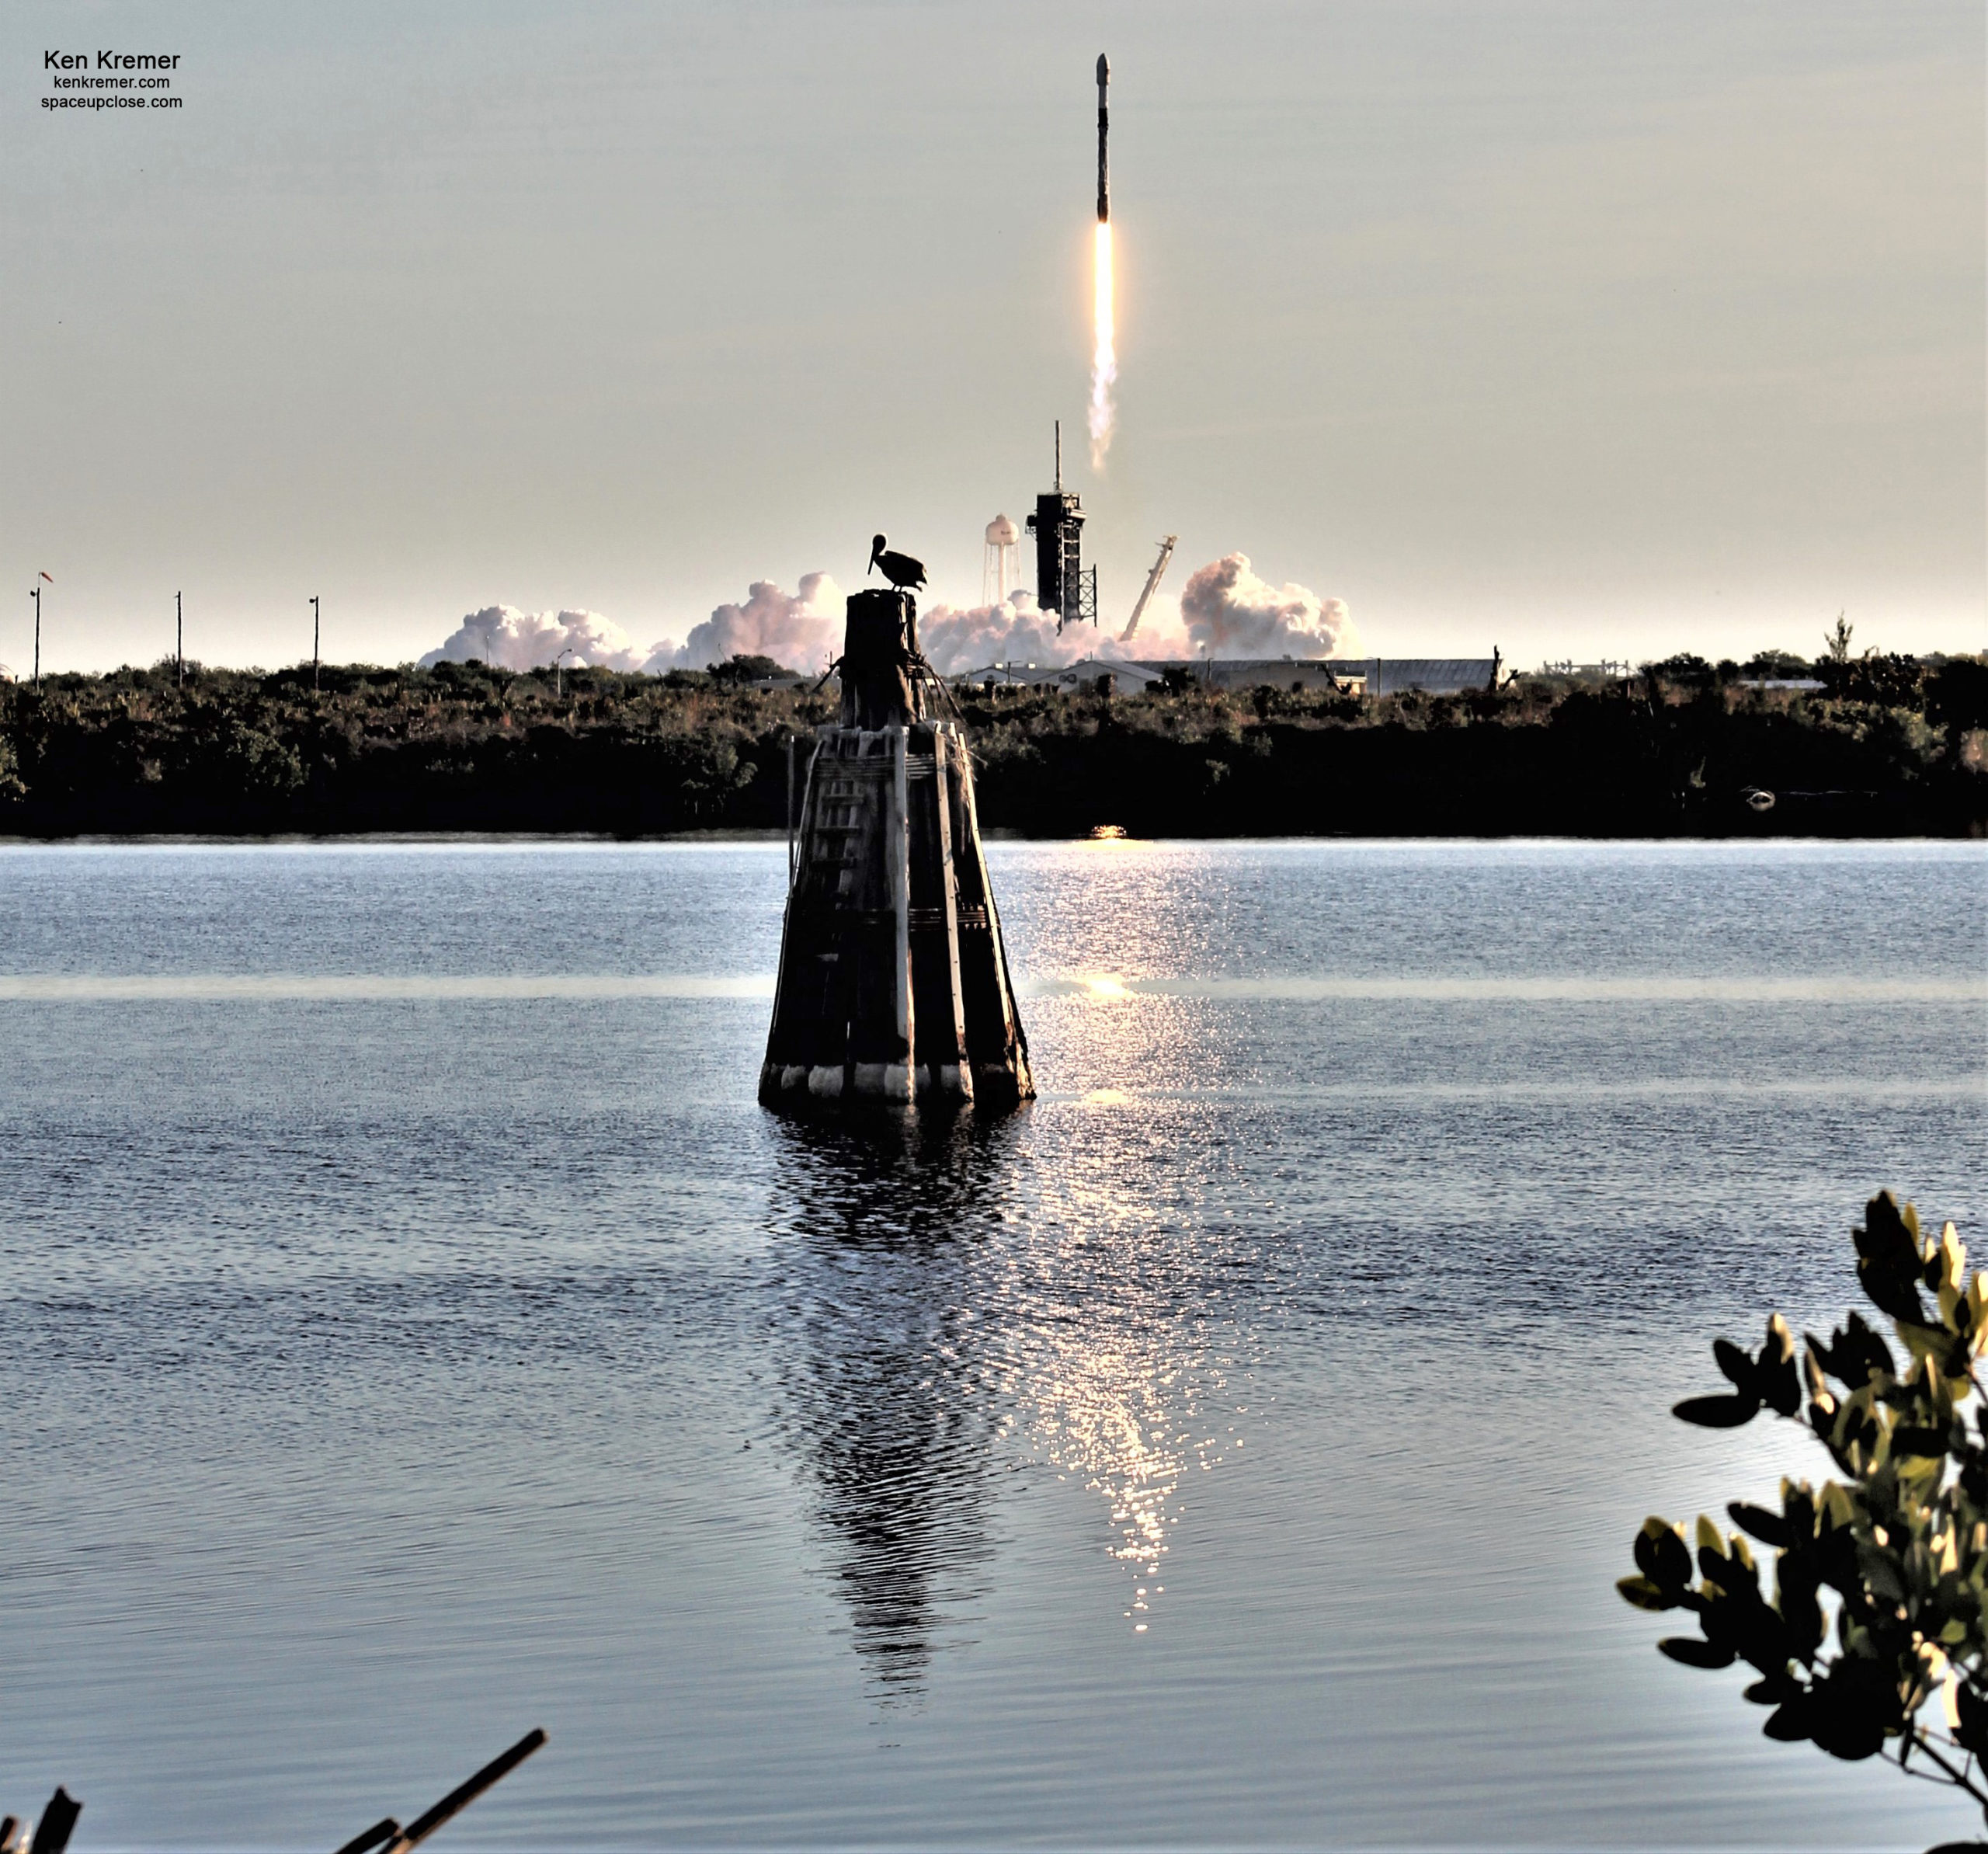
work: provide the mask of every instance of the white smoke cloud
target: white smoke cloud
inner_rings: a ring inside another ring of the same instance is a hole
[[[766,655],[791,670],[818,673],[839,651],[844,616],[844,595],[829,574],[814,572],[801,578],[798,593],[790,596],[770,580],[752,583],[746,603],[721,604],[692,630],[684,645],[665,662],[662,645],[641,666],[652,674],[675,666],[704,669],[740,655]]]
[[[1197,659],[1204,645],[1210,657],[1346,656],[1361,653],[1360,638],[1344,604],[1295,584],[1274,588],[1255,574],[1246,556],[1236,552],[1197,570],[1177,598],[1163,591],[1149,600],[1134,638],[1121,642],[1114,628],[1071,624],[1058,635],[1054,621],[1038,611],[1031,593],[1018,591],[1004,604],[963,609],[938,604],[919,617],[919,635],[926,656],[941,673],[953,674],[1000,662],[1061,666],[1090,657],[1113,660],[1175,660]]]
[[[1053,617],[1038,610],[1033,593],[1019,590],[999,604],[962,608],[938,602],[919,615],[921,646],[935,670],[948,676],[999,662],[1060,666],[1088,658],[1158,659],[1194,658],[1204,645],[1211,657],[1345,656],[1361,654],[1360,639],[1343,603],[1293,584],[1274,588],[1254,574],[1246,556],[1236,552],[1195,571],[1177,600],[1163,592],[1150,600],[1134,639],[1121,644],[1113,629],[1072,624],[1058,634]],[[641,651],[620,627],[598,614],[572,610],[536,614],[495,605],[468,615],[445,642],[420,659],[422,664],[478,659],[513,672],[549,666],[568,649],[567,663],[659,674],[676,668],[705,669],[739,655],[763,655],[802,673],[818,673],[840,648],[845,595],[826,572],[806,574],[791,595],[771,581],[753,582],[744,603],[720,604],[681,646],[667,638]]]
[[[1274,588],[1253,572],[1248,557],[1237,551],[1194,572],[1180,595],[1180,612],[1189,638],[1197,649],[1205,645],[1209,656],[1242,658],[1354,656],[1361,653],[1358,633],[1343,601],[1322,598],[1308,589],[1292,583]]]
[[[1058,666],[1100,653],[1100,633],[1090,626],[1070,625],[1058,636],[1054,618],[1038,611],[1033,593],[1017,590],[1001,604],[961,609],[940,603],[920,613],[918,621],[919,642],[925,657],[940,673],[950,676],[1000,662]]]
[[[676,668],[705,669],[738,655],[764,655],[802,673],[822,670],[839,643],[844,597],[827,573],[805,575],[797,594],[789,595],[770,580],[752,583],[745,603],[721,604],[693,629],[684,645],[666,637],[641,650],[622,628],[597,613],[572,610],[533,614],[506,606],[491,606],[467,615],[443,645],[420,658],[422,666],[477,659],[514,673],[550,666],[567,651],[566,663],[657,675]]]
[[[423,667],[443,661],[465,662],[474,659],[515,673],[550,665],[565,650],[573,651],[567,663],[629,670],[641,666],[644,656],[621,628],[596,613],[572,610],[534,614],[506,606],[491,606],[470,614],[442,645],[419,659]]]

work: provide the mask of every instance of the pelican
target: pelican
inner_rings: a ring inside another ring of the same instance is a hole
[[[871,570],[880,569],[895,588],[905,589],[926,584],[926,571],[921,562],[901,553],[887,549],[887,536],[880,533],[874,537],[870,564]]]

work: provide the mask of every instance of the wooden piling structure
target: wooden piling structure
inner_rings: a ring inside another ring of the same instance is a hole
[[[82,1811],[82,1804],[69,1796],[65,1788],[58,1785],[42,1814],[29,1842],[30,1854],[64,1854]]]
[[[809,762],[791,870],[775,1004],[759,1093],[765,1105],[794,1108],[864,1101],[902,1105],[975,1104],[982,1109],[1005,1109],[1034,1094],[1027,1055],[982,847],[967,742],[959,723],[937,712],[947,694],[917,649],[916,601],[909,592],[867,590],[848,599],[839,721],[821,729]]]
[[[394,1817],[386,1817],[342,1845],[338,1854],[407,1854],[542,1747],[548,1741],[543,1728],[534,1728],[404,1828]]]

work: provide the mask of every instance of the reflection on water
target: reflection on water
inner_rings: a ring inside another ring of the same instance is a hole
[[[972,1614],[990,1548],[992,1491],[1001,1476],[1044,1463],[1097,1496],[1104,1547],[1131,1580],[1099,1591],[1138,1633],[1147,1633],[1189,1480],[1233,1449],[1249,1402],[1231,1392],[1240,1344],[1236,1285],[1246,1302],[1268,1284],[1229,1252],[1224,1229],[1197,1218],[1211,1153],[1154,1150],[1126,1093],[1102,1087],[1085,1097],[1100,1112],[1095,1136],[1024,1189],[1013,1160],[1026,1122],[878,1117],[856,1125],[773,1120],[780,1164],[773,1215],[777,1371],[791,1431],[801,1445],[857,1647],[883,1694],[916,1692],[937,1644]],[[1167,1000],[1148,1000],[1138,1010],[1099,1012],[1090,1052],[1103,1073],[1209,1076],[1218,1065],[1204,1016]]]
[[[1955,1831],[1925,1796],[1736,1730],[1736,1692],[1667,1664],[1612,1588],[1637,1518],[1774,1485],[1778,1445],[1683,1431],[1668,1408],[1703,1384],[1710,1333],[1754,1330],[1766,1306],[1823,1324],[1855,1292],[1840,1231],[1879,1182],[1979,1230],[1988,1055],[1980,937],[1988,867],[1979,846],[990,846],[1045,1090],[1013,1121],[852,1134],[766,1117],[752,1094],[786,884],[784,844],[735,847],[0,850],[0,1219],[10,1460],[0,1556],[10,1649],[9,1765],[71,1783],[106,1847],[306,1846],[544,1723],[556,1748],[477,1808],[477,1839],[516,1847],[1493,1847],[1922,1845]]]
[[[778,1370],[790,1429],[799,1442],[857,1653],[865,1660],[877,1696],[888,1702],[918,1694],[933,1652],[981,1595],[975,1575],[992,1554],[990,1507],[1002,1428],[986,1372],[982,1309],[989,1224],[999,1219],[998,1174],[1014,1135],[1007,1124],[882,1115],[853,1126],[781,1120],[774,1127],[780,1184],[775,1198]]]
[[[1113,1320],[1066,1321],[1051,1319],[1022,1334],[1010,1359],[1022,1393],[1032,1410],[1030,1440],[1061,1469],[1083,1476],[1086,1485],[1107,1501],[1116,1539],[1110,1552],[1138,1578],[1126,1616],[1143,1633],[1168,1553],[1170,1532],[1183,1511],[1182,1483],[1190,1466],[1206,1470],[1220,1457],[1228,1424],[1215,1412],[1227,1389],[1228,1355],[1208,1351],[1187,1331],[1176,1326],[1150,1332]]]
[[[1006,1380],[1036,1450],[1105,1501],[1113,1538],[1110,1550],[1134,1579],[1123,1614],[1137,1633],[1146,1633],[1190,1473],[1211,1469],[1229,1444],[1231,1426],[1223,1413],[1239,1344],[1254,1344],[1204,1272],[1226,1247],[1225,1233],[1198,1216],[1212,1155],[1208,1149],[1170,1150],[1150,1141],[1151,1120],[1123,1090],[1107,1084],[1086,1090],[1092,1132],[1055,1174],[1024,1278],[1014,1281],[1021,1316],[1005,1328]],[[1211,1080],[1220,1065],[1204,1017],[1167,1000],[1139,1003],[1114,983],[1093,983],[1086,1025],[1089,1071],[1096,1077]]]

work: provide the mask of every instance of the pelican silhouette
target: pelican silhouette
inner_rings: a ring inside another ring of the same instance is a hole
[[[880,569],[895,588],[905,589],[926,584],[926,572],[922,562],[905,555],[887,549],[887,536],[880,533],[874,537],[870,564],[871,570]]]

